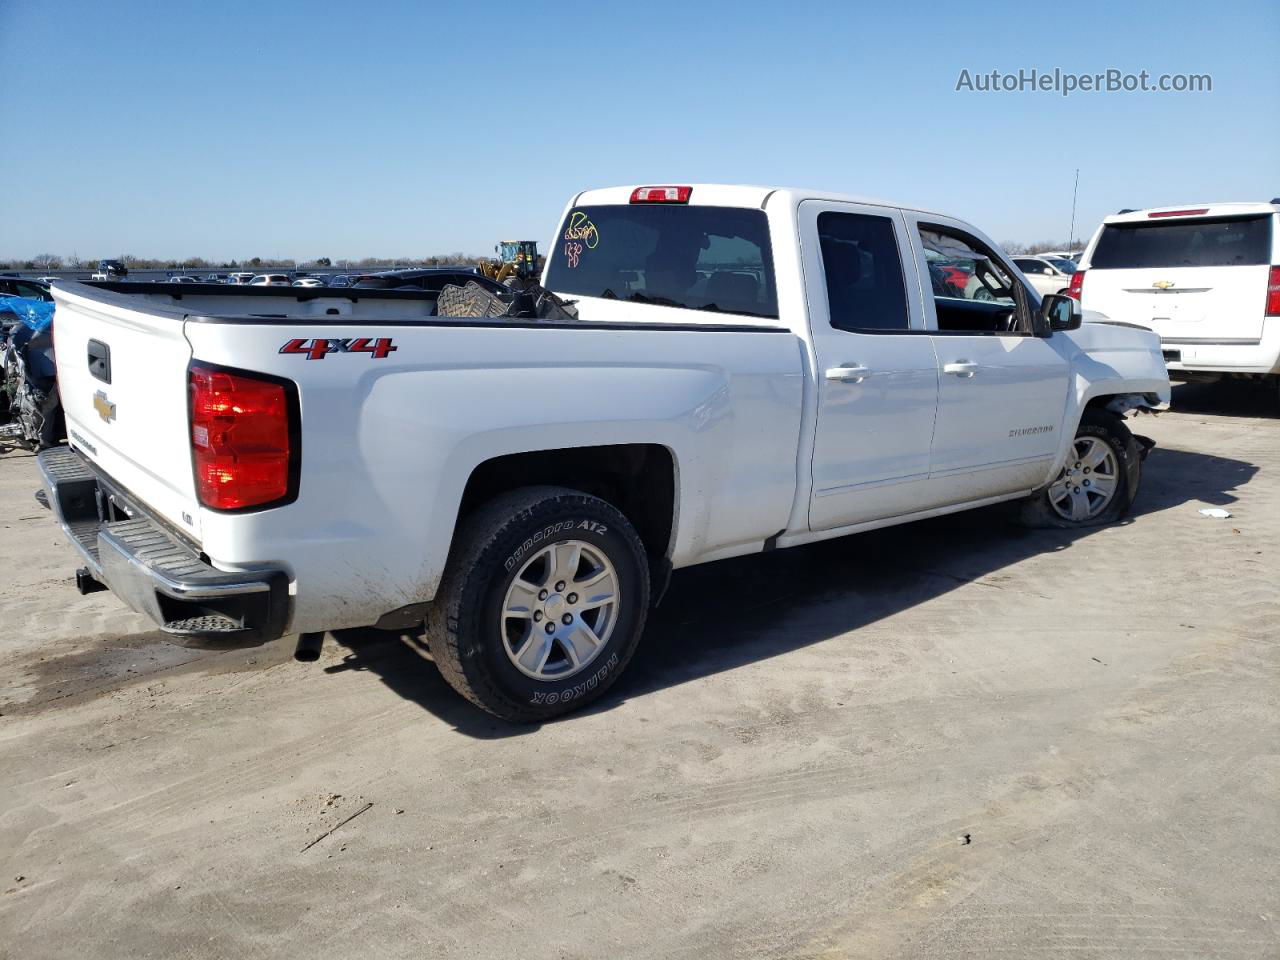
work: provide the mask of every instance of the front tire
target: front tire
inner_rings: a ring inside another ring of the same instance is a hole
[[[649,607],[649,571],[642,543],[626,517],[606,501],[565,487],[525,487],[497,497],[477,510],[461,526],[447,570],[426,621],[428,649],[445,679],[464,697],[495,716],[511,722],[536,722],[575,710],[598,698],[612,685],[633,656]]]
[[[1113,522],[1127,514],[1136,496],[1140,482],[1142,453],[1140,446],[1120,417],[1106,410],[1085,410],[1065,464],[1052,484],[1028,498],[1021,506],[1019,521],[1028,527],[1070,529],[1098,526]]]

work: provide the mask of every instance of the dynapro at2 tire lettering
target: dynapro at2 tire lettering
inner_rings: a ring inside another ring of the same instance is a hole
[[[534,547],[552,542],[554,537],[558,534],[580,530],[588,530],[602,535],[607,532],[607,526],[593,521],[583,520],[577,521],[566,519],[548,527],[529,538],[505,561],[504,566],[507,571],[515,568],[516,564],[523,560]]]

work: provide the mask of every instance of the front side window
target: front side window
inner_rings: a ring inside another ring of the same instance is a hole
[[[1017,289],[1025,302],[1025,289],[993,252],[974,237],[957,230],[921,224],[919,233],[932,288],[939,331],[970,333],[1029,333],[1031,324],[1028,310],[1019,309]],[[962,274],[964,279],[954,276],[953,271]]]
[[[900,257],[892,221],[887,217],[828,211],[816,217],[827,290],[831,327],[842,330],[869,332],[906,330],[909,326],[909,315]]]
[[[572,209],[558,232],[551,254],[546,286],[558,293],[776,319],[778,311],[767,219],[763,211],[741,208],[653,204],[583,206]]]
[[[1026,275],[1050,273],[1044,263],[1038,259],[1015,258],[1013,262]]]

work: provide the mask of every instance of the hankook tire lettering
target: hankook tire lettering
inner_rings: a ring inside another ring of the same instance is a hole
[[[618,655],[614,652],[599,670],[588,679],[562,691],[548,693],[538,692],[533,692],[530,703],[534,705],[544,704],[549,705],[567,702],[576,699],[593,690],[605,679],[613,668],[617,665]]]

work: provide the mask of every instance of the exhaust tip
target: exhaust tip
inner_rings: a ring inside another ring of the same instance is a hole
[[[315,662],[319,659],[325,634],[323,632],[300,634],[294,654],[294,659],[299,662],[304,662],[308,663]]]

